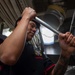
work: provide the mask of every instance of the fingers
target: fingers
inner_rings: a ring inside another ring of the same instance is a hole
[[[70,32],[66,32],[65,37],[67,38],[72,34]]]
[[[75,37],[70,33],[66,33],[65,35],[66,39],[66,43],[72,46],[75,46]]]
[[[35,10],[34,9],[30,7],[26,7],[25,10],[30,10],[30,12],[35,12]],[[24,10],[24,12],[25,12],[25,11]]]
[[[71,45],[75,47],[75,37],[73,37],[69,43]]]
[[[26,7],[23,12],[22,15],[22,16],[26,15],[24,16],[31,16],[29,17],[34,16],[36,15],[36,14],[35,10],[30,7]]]
[[[68,43],[73,39],[73,35],[71,34],[67,34],[69,35],[66,35],[67,40],[65,41]]]
[[[59,40],[64,40],[66,44],[67,43],[68,45],[75,46],[75,36],[74,36],[69,32],[64,33],[66,34],[60,33],[59,36]]]
[[[69,37],[70,33],[71,32],[66,32],[65,34],[61,33],[59,35],[60,40],[61,39],[65,39],[65,40]]]

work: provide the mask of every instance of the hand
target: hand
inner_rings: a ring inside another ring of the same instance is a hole
[[[22,17],[25,17],[26,19],[26,17],[31,20],[32,19],[36,16],[36,14],[35,10],[30,7],[26,7],[23,12],[22,15]]]
[[[59,36],[59,40],[60,46],[62,49],[62,53],[67,56],[68,54],[70,56],[75,50],[75,38],[70,32],[66,32],[65,34],[60,33]]]

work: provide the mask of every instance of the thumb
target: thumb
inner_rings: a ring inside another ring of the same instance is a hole
[[[66,34],[60,33],[59,34],[59,38],[62,39],[60,38],[65,38],[66,36]]]

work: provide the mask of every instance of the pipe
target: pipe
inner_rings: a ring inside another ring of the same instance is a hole
[[[37,17],[35,17],[35,21],[41,24],[54,32],[54,33],[59,34],[60,32],[55,29],[45,22],[39,18]]]

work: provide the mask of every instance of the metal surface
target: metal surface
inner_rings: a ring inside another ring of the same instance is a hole
[[[74,11],[71,23],[70,28],[70,32],[71,32],[74,21],[75,15],[75,9]]]
[[[52,31],[57,34],[61,33],[55,29],[45,22],[39,18],[37,17],[35,17],[35,20],[39,23],[46,27]]]

